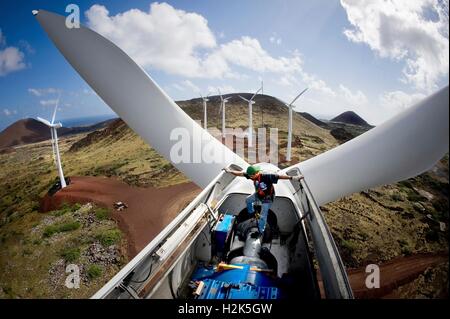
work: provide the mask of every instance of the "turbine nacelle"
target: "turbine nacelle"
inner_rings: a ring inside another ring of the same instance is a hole
[[[255,105],[255,101],[251,100],[245,98],[240,95],[238,95],[240,98],[248,103],[253,105],[254,103]]]
[[[224,99],[220,91],[220,89],[218,89],[219,95],[222,102],[223,104],[224,102],[224,104],[228,102],[228,101],[231,97],[226,98]]]
[[[51,123],[47,120],[39,117],[37,117],[37,120],[42,123],[51,128],[60,128],[62,127],[62,123],[60,122],[55,123]]]

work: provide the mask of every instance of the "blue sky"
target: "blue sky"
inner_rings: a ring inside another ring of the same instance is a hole
[[[75,3],[80,7],[82,22],[116,43],[148,71],[153,78],[173,99],[188,99],[220,88],[227,93],[256,90],[264,79],[264,93],[288,101],[306,87],[311,88],[296,103],[296,110],[309,112],[321,118],[329,118],[347,110],[354,110],[372,124],[379,124],[427,95],[448,84],[448,0],[364,2],[319,0],[307,1],[256,0],[252,1],[169,1],[157,3],[149,1],[19,1],[3,0],[0,4],[0,130],[21,118],[38,116],[49,117],[59,93],[61,97],[58,119],[62,120],[71,118],[112,113],[70,66],[53,45],[32,15],[31,10],[39,8],[65,15],[66,4]]]

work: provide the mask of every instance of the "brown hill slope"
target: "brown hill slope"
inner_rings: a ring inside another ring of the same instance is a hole
[[[342,113],[331,120],[333,122],[337,122],[355,125],[366,126],[370,126],[366,121],[359,116],[359,115],[352,111],[349,111]]]
[[[38,142],[50,139],[50,131],[48,127],[42,123],[32,118],[27,118],[15,122],[0,133],[0,149],[6,148],[14,146]],[[63,127],[58,130],[58,136],[62,136],[70,134],[75,134],[97,130],[107,126],[114,120],[107,120],[90,126],[80,127]]]
[[[4,148],[12,146],[36,142],[51,138],[50,137],[50,132],[48,128],[43,124],[31,118],[20,120],[7,127],[0,135],[0,148]]]
[[[337,145],[336,140],[330,135],[329,131],[311,122],[298,113],[294,112],[293,117],[293,153],[292,163],[307,159]],[[285,154],[287,142],[288,120],[288,109],[275,98],[267,95],[258,95],[253,106],[253,126],[255,130],[262,127],[266,128],[269,135],[269,128],[278,128],[279,160],[280,167],[286,164],[285,159]],[[122,143],[127,138],[140,143],[144,143],[122,120],[118,119],[111,123],[107,128],[91,133],[71,146],[70,152],[80,152],[113,146],[115,151],[123,147]],[[239,98],[238,94],[246,98],[251,98],[251,93],[237,93],[232,95],[226,106],[226,127],[245,130],[248,126],[248,110],[247,103]],[[221,131],[220,96],[210,96],[207,106],[208,122],[208,129],[211,133],[214,128]],[[200,98],[182,101],[176,103],[194,120],[203,122],[203,104]],[[223,95],[228,98],[231,95]]]

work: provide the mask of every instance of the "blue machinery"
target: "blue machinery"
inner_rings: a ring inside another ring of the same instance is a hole
[[[267,264],[261,257],[261,245],[262,239],[257,230],[256,222],[252,220],[241,222],[241,236],[245,236],[245,244],[241,256],[236,256],[228,263],[221,262],[214,265],[209,265],[205,263],[199,263],[191,278],[191,282],[189,286],[192,290],[194,297],[200,299],[279,299],[281,295],[278,285],[278,280],[274,274],[274,269],[270,269]],[[212,254],[216,260],[225,260],[230,249],[231,241],[233,240],[235,221],[235,216],[226,214],[220,217],[212,233]]]

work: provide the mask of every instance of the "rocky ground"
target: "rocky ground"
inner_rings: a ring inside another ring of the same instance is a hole
[[[2,270],[0,274],[0,297],[7,298],[79,298],[91,295],[104,285],[111,276],[117,272],[126,261],[126,240],[122,235],[115,222],[110,219],[108,210],[87,203],[83,205],[66,205],[58,210],[51,211],[37,219],[31,224],[31,228],[26,231],[13,233],[11,237],[3,235],[2,242],[8,244],[9,250],[0,250],[0,266]],[[66,280],[70,273],[67,267],[74,264],[79,272],[79,288],[75,289],[65,288]]]
[[[79,211],[80,207],[61,214],[59,210],[46,213],[39,212],[41,199],[56,179],[50,143],[46,141],[16,148],[14,151],[0,154],[0,297],[6,298],[53,297],[89,297],[117,271],[127,256],[124,231],[119,231],[115,222],[110,215],[105,219],[98,219],[95,207]],[[397,257],[413,255],[417,253],[448,253],[448,155],[431,170],[413,179],[355,194],[324,206],[323,212],[347,267],[353,268],[362,267],[368,263],[382,263]],[[148,187],[167,187],[188,182],[187,178],[176,170],[172,165],[158,154],[123,123],[119,121],[102,131],[60,138],[60,147],[66,176],[100,176],[115,177],[131,186]],[[295,113],[294,120],[294,134],[293,163],[315,156],[344,142],[330,134],[330,129],[321,128]],[[278,127],[279,148],[279,167],[291,165],[284,160],[287,129],[287,111],[281,108],[270,98],[263,96],[254,106],[254,126],[258,127],[264,118],[265,127]],[[441,265],[428,270],[434,275],[426,275],[397,293],[397,297],[438,297],[444,295],[440,291],[448,290],[448,273]],[[74,257],[81,269],[83,289],[67,292],[62,283],[66,262]],[[227,119],[230,127],[245,127],[247,115],[245,106],[238,100],[231,99],[227,107]],[[180,103],[184,110],[196,120],[202,118],[202,105],[198,99]],[[218,104],[211,98],[210,125],[220,127]],[[120,240],[111,246],[100,240],[96,232],[111,231],[112,238],[120,234]],[[360,128],[344,127],[347,133],[356,136],[365,130]],[[44,236],[45,228],[52,236]],[[432,290],[424,294],[425,286]],[[259,102],[264,103],[262,107],[258,107]],[[62,227],[67,231],[58,231]]]

